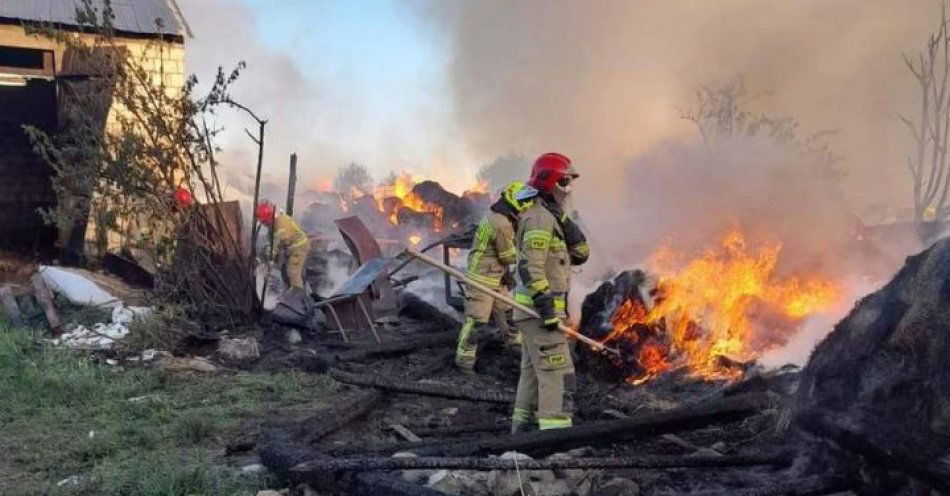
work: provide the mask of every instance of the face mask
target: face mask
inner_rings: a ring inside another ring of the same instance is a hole
[[[555,201],[562,210],[565,210],[567,206],[569,206],[571,202],[571,197],[570,188],[566,191],[560,187],[556,187],[552,195]]]
[[[569,176],[565,176],[560,179],[555,185],[555,189],[565,193],[569,195],[572,191],[573,180],[574,178]]]
[[[562,209],[565,209],[571,202],[571,195],[573,188],[573,177],[565,176],[556,183],[553,193],[553,196],[555,200]]]

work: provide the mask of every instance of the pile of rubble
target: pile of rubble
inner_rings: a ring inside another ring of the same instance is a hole
[[[319,489],[322,494],[491,495],[748,495],[815,495],[843,493],[916,495],[949,489],[946,414],[950,400],[944,356],[950,353],[950,323],[950,241],[944,241],[910,260],[889,285],[863,300],[818,347],[802,373],[792,366],[768,373],[751,367],[739,381],[702,380],[671,372],[638,387],[607,379],[580,367],[577,424],[574,428],[509,435],[507,417],[516,378],[512,368],[515,358],[497,353],[481,364],[478,377],[461,376],[447,367],[451,354],[451,329],[433,327],[377,345],[355,345],[326,357],[331,376],[345,384],[335,405],[305,419],[274,421],[253,443],[264,465],[285,480]]]
[[[908,486],[908,479],[917,479],[943,494],[950,493],[950,368],[946,359],[950,354],[950,239],[944,239],[925,252],[909,258],[901,271],[885,287],[861,300],[853,310],[815,350],[802,374],[801,384],[793,404],[795,422],[810,434],[822,440],[832,452],[832,457],[847,462],[846,468],[863,494],[890,487],[893,494]]]

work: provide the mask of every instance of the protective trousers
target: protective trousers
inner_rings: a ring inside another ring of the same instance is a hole
[[[576,388],[574,367],[565,335],[557,330],[549,330],[543,327],[541,319],[531,319],[518,322],[522,335],[522,355],[519,381],[512,419],[513,421],[512,431],[516,432],[535,422],[541,430],[567,427],[571,426],[574,407],[574,393]]]
[[[291,288],[304,289],[304,281],[303,276],[310,248],[309,241],[289,248],[287,252],[286,271],[287,277],[290,284]]]
[[[490,319],[493,319],[509,343],[514,343],[517,339],[517,331],[510,326],[507,319],[508,305],[496,301],[490,296],[485,293],[472,288],[467,295],[465,303],[465,320],[459,333],[456,352],[456,365],[463,369],[473,370],[477,357],[477,344],[479,335],[483,332]]]

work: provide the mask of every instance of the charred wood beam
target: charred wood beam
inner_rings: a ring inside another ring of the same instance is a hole
[[[332,408],[318,413],[315,417],[306,422],[307,425],[315,424],[320,426],[315,430],[306,434],[306,440],[311,444],[344,427],[375,409],[385,397],[384,391],[372,390],[374,391],[364,391],[351,395]],[[448,363],[447,357],[440,357],[407,374],[410,379],[417,379],[432,374],[445,367]]]
[[[457,339],[457,331],[423,335],[365,346],[356,347],[339,353],[334,356],[340,361],[354,361],[373,356],[392,355],[415,352],[421,349],[454,344]]]
[[[796,423],[811,434],[831,441],[844,450],[860,456],[885,471],[895,471],[903,473],[929,485],[941,494],[950,494],[950,463],[925,457],[901,446],[896,441],[893,445],[882,446],[869,439],[838,424],[832,420],[834,414],[819,412],[798,415],[795,419]]]
[[[372,443],[326,448],[329,453],[338,456],[378,454],[392,454],[398,452],[411,452],[422,455],[467,456],[482,453],[499,453],[512,450],[527,452],[554,452],[558,449],[584,446],[607,445],[627,437],[647,437],[666,433],[692,430],[716,422],[726,422],[739,420],[755,414],[769,406],[770,396],[756,394],[716,400],[691,407],[684,407],[669,411],[643,414],[627,419],[577,426],[569,428],[487,438],[483,436],[447,440],[441,439],[427,439],[420,442]],[[417,434],[423,435],[420,429]]]
[[[276,438],[265,444],[259,452],[263,464],[282,479],[297,483],[306,482],[334,494],[387,495],[406,496],[443,496],[445,494],[422,486],[408,483],[388,474],[371,472],[359,473],[336,473],[310,474],[306,476],[291,471],[291,468],[307,459],[309,451],[285,438]]]
[[[34,294],[43,311],[53,335],[58,336],[65,330],[54,302],[52,293],[40,274],[36,273],[30,278],[34,289]]]
[[[439,309],[439,308],[416,295],[408,291],[403,291],[398,295],[399,316],[413,319],[418,321],[427,323],[435,327],[443,329],[450,329],[456,331],[461,324],[459,321]]]
[[[332,368],[329,374],[333,379],[343,383],[380,389],[397,392],[466,400],[496,403],[509,404],[514,401],[514,395],[509,393],[481,390],[456,386],[431,383],[420,383],[375,375],[351,373]]]
[[[342,458],[328,457],[303,462],[290,470],[298,474],[319,474],[327,472],[406,470],[423,469],[451,469],[484,471],[503,470],[602,469],[627,468],[655,469],[668,468],[707,468],[753,466],[788,466],[795,456],[792,451],[763,454],[716,456],[648,456],[544,459],[538,460],[520,460],[496,458],[473,458],[411,457],[397,458],[385,457],[363,458]]]
[[[421,437],[437,438],[455,436],[462,434],[478,433],[485,432],[508,432],[511,426],[507,424],[489,423],[481,424],[465,425],[435,428],[417,428],[412,431]]]
[[[320,426],[307,434],[306,440],[309,445],[318,441],[348,425],[355,420],[361,418],[377,407],[386,395],[380,391],[364,391],[348,396],[333,408],[319,412],[305,424],[314,424]]]
[[[819,475],[804,478],[789,480],[754,488],[738,489],[733,489],[687,493],[682,496],[820,496],[833,494],[849,490],[850,486],[844,477],[836,475]]]
[[[340,457],[363,456],[391,454],[399,452],[416,452],[436,446],[442,446],[448,443],[458,443],[475,441],[485,436],[467,436],[450,440],[429,438],[418,442],[406,441],[393,442],[389,441],[374,441],[358,444],[352,444],[341,446],[324,446],[326,454]],[[509,425],[504,431],[506,438],[510,427]]]
[[[379,495],[394,496],[445,496],[445,493],[423,486],[407,482],[397,477],[370,472],[357,474],[354,478],[350,479],[343,478],[330,483],[331,486],[336,486],[345,494]]]
[[[553,452],[559,448],[610,444],[624,438],[657,435],[665,433],[691,430],[716,422],[729,422],[748,417],[772,406],[772,396],[765,394],[753,394],[721,398],[661,412],[647,413],[631,418],[577,426],[569,428],[539,431],[473,441],[449,441],[413,450],[416,454],[423,455],[463,456],[481,453],[500,453],[513,450],[527,453]]]

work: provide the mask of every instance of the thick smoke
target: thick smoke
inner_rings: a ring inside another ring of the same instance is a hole
[[[615,268],[639,259],[670,237],[690,247],[712,240],[726,225],[760,229],[786,243],[794,265],[830,263],[847,240],[852,217],[881,204],[909,205],[909,180],[904,162],[908,141],[896,115],[916,113],[915,87],[900,54],[919,50],[935,25],[936,2],[839,0],[692,2],[661,2],[614,0],[591,2],[508,1],[490,0],[475,2],[433,2],[420,9],[455,49],[451,72],[457,115],[470,147],[488,156],[501,150],[562,151],[574,158],[583,174],[574,199],[592,233],[600,259]],[[806,163],[786,149],[757,139],[729,142],[714,159],[710,157],[695,126],[680,116],[694,104],[696,90],[730,81],[741,74],[749,91],[749,110],[795,117],[801,124],[799,135],[830,128],[839,131],[830,142],[845,159],[838,165],[845,176],[840,183],[811,174]]]
[[[897,114],[915,116],[919,109],[914,83],[900,55],[918,51],[936,26],[937,2],[839,0],[698,2],[487,0],[429,2],[420,10],[455,49],[451,72],[457,117],[471,150],[490,157],[508,149],[533,154],[554,149],[574,158],[582,174],[574,198],[591,235],[593,264],[580,279],[588,284],[610,272],[639,265],[662,243],[687,253],[715,243],[724,230],[739,226],[752,241],[782,242],[780,273],[817,272],[828,274],[853,289],[887,278],[900,261],[855,238],[856,221],[889,222],[894,220],[868,214],[910,205],[910,182],[904,160],[910,144]],[[796,118],[798,138],[823,130],[837,130],[828,143],[844,158],[838,165],[842,178],[813,170],[814,162],[794,148],[766,138],[735,137],[709,149],[694,124],[680,117],[696,103],[696,91],[742,76],[749,91],[748,111]]]
[[[694,129],[679,119],[679,108],[689,106],[697,89],[744,75],[750,89],[764,93],[754,101],[757,110],[795,116],[806,129],[841,129],[837,144],[847,158],[844,197],[858,209],[884,201],[909,202],[905,163],[906,137],[896,117],[898,113],[914,114],[917,108],[912,81],[901,61],[901,53],[918,51],[935,25],[936,2],[840,0],[834,1],[735,0],[727,2],[660,2],[617,0],[567,2],[487,0],[476,2],[432,2],[425,11],[446,36],[455,53],[451,71],[457,114],[466,138],[475,151],[492,157],[502,150],[561,150],[577,159],[587,176],[580,188],[578,203],[585,207],[583,197],[622,198],[622,186],[614,180],[619,169],[633,158],[648,153],[665,140],[693,136]]]
[[[615,180],[625,185],[625,192],[611,206],[620,210],[622,215],[605,215],[610,211],[598,208],[591,223],[596,230],[613,233],[605,239],[594,237],[595,247],[603,259],[601,263],[619,269],[648,257],[662,242],[683,253],[695,252],[714,244],[728,229],[739,228],[750,240],[781,242],[786,267],[840,274],[841,254],[833,251],[849,245],[852,239],[852,222],[835,175],[817,170],[813,158],[787,145],[777,144],[768,137],[743,137],[716,143],[714,152],[702,141],[665,142],[633,161]],[[791,261],[798,267],[787,267]]]

